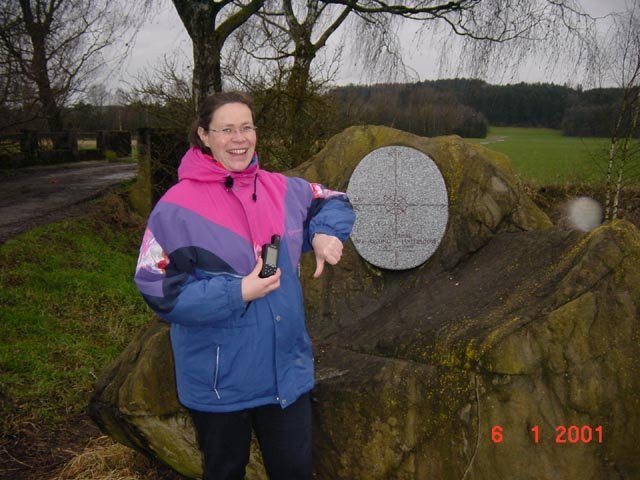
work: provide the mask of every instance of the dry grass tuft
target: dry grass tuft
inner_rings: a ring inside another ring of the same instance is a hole
[[[155,469],[153,463],[141,454],[125,446],[116,443],[107,436],[102,436],[90,441],[86,448],[67,463],[58,475],[50,480],[149,480],[153,478],[159,478],[155,474]]]

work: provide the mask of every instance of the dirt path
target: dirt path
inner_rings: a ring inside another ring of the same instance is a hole
[[[504,135],[492,135],[481,141],[477,143],[484,145],[495,143],[499,143],[505,141],[508,137]]]
[[[137,168],[136,163],[110,163],[106,161],[88,161],[69,164],[50,166],[31,167],[13,171],[8,175],[0,178],[0,244],[17,235],[38,226],[82,213],[88,201],[98,196],[107,189],[121,182],[135,177]]]

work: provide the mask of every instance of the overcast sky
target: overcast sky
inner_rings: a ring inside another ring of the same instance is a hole
[[[192,45],[187,33],[170,0],[159,0],[160,4],[156,11],[153,19],[149,18],[139,33],[132,50],[119,74],[111,77],[115,86],[120,85],[126,89],[126,83],[131,81],[145,68],[150,71],[161,62],[163,55],[176,56],[186,68],[190,68],[192,61]],[[399,34],[403,50],[403,55],[411,73],[410,81],[431,80],[441,77],[452,77],[451,71],[443,71],[439,68],[438,49],[416,49],[416,39],[408,26]],[[530,65],[523,67],[519,72],[485,78],[490,83],[545,82],[577,84],[582,83],[582,79],[571,77],[560,69],[552,72],[541,61],[532,61]],[[640,0],[578,0],[587,12],[595,16],[604,16],[609,13],[623,10],[627,1],[639,2]],[[347,61],[334,80],[336,84],[359,83],[375,83],[362,78],[359,72],[350,72]],[[339,35],[334,35],[333,40],[337,41]]]

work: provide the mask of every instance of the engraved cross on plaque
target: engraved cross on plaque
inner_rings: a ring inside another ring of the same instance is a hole
[[[382,148],[372,152],[363,159],[354,171],[347,192],[358,216],[352,236],[353,242],[361,256],[371,263],[380,267],[397,270],[411,268],[423,263],[436,249],[444,233],[448,216],[448,204],[445,183],[435,163],[426,155],[416,149],[395,146]]]

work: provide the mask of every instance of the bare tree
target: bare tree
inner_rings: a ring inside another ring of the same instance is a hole
[[[134,24],[126,13],[130,9],[123,3],[104,0],[4,0],[0,7],[0,85],[3,90],[2,102],[8,110],[19,107],[45,119],[50,130],[57,131],[63,128],[61,108],[77,93],[83,89],[87,82],[104,64],[103,53]],[[22,84],[27,88],[16,88]]]
[[[519,59],[536,49],[546,47],[551,53],[558,53],[562,50],[554,47],[571,38],[578,38],[588,30],[591,18],[581,12],[575,0],[411,0],[400,2],[389,2],[382,0],[324,0],[267,2],[255,0],[249,1],[173,0],[194,45],[194,90],[199,96],[222,89],[221,71],[222,49],[229,36],[261,9],[265,26],[272,28],[269,38],[281,41],[283,22],[271,20],[277,15],[285,19],[294,51],[288,53],[296,71],[291,77],[292,84],[304,78],[305,72],[316,57],[319,50],[325,46],[329,36],[335,33],[348,15],[357,15],[365,21],[364,25],[373,25],[382,18],[394,18],[418,21],[425,30],[440,25],[449,28],[454,35],[468,40],[465,57],[472,64],[487,65],[493,52],[502,53],[502,58]],[[331,10],[334,21],[327,21],[325,33],[317,33],[322,15],[330,5],[342,8]],[[365,68],[375,64],[372,60],[387,48],[367,49],[360,57],[366,61]],[[354,43],[370,46],[361,30],[350,35]],[[495,45],[511,41],[509,52],[501,51]],[[228,5],[229,10],[225,17],[222,12]],[[225,19],[218,24],[218,15]]]
[[[232,43],[225,58],[225,73],[241,85],[254,93],[260,107],[261,133],[261,154],[267,152],[275,168],[289,168],[304,161],[320,147],[328,135],[334,133],[329,124],[332,109],[323,89],[334,77],[340,62],[341,48],[336,49],[334,57],[319,54],[325,48],[330,37],[342,28],[346,37],[362,34],[362,40],[367,39],[367,52],[376,50],[378,58],[382,58],[381,52],[390,52],[398,57],[394,34],[388,32],[393,15],[352,15],[352,8],[317,0],[300,2],[281,0],[277,2],[269,2],[230,39]]]
[[[604,56],[608,61],[601,70],[610,76],[609,80],[618,84],[622,92],[622,96],[612,129],[605,176],[605,220],[617,219],[619,213],[621,192],[625,182],[633,173],[637,174],[640,167],[640,150],[637,143],[637,138],[639,134],[638,121],[640,113],[640,13],[637,1],[627,5],[627,9],[622,13],[613,17],[613,27],[602,43],[607,52]]]
[[[322,0],[328,3],[350,6],[355,14],[376,17],[380,15],[388,15],[418,24],[415,49],[429,48],[438,50],[442,70],[449,70],[452,66],[459,73],[465,73],[472,76],[485,77],[488,71],[516,72],[523,61],[534,55],[540,55],[549,70],[557,66],[577,68],[585,64],[585,48],[592,40],[594,19],[582,11],[579,3],[574,0],[460,0],[447,2],[438,0],[412,0],[400,2],[389,2],[382,0]],[[380,66],[375,57],[385,50],[368,48],[366,35],[354,35],[360,48],[355,58],[361,71],[373,74]],[[395,63],[392,67],[402,66],[401,61]]]
[[[290,150],[290,161],[302,162],[311,154],[318,138],[312,134],[317,128],[318,109],[311,109],[319,78],[313,74],[312,66],[332,35],[342,29],[344,43],[351,47],[351,59],[368,78],[379,79],[406,78],[406,70],[395,32],[402,22],[415,21],[422,31],[449,29],[454,34],[443,37],[461,39],[461,66],[478,71],[494,63],[512,61],[514,66],[523,58],[539,49],[547,49],[551,58],[563,49],[553,47],[571,41],[577,42],[590,31],[591,19],[579,11],[573,0],[464,0],[445,2],[430,0],[420,0],[390,3],[379,0],[308,0],[304,2],[281,0],[265,4],[253,21],[248,22],[234,38],[233,73],[236,78],[243,77],[242,84],[250,84],[250,74],[240,72],[238,66],[273,61],[279,62],[275,73],[281,76],[286,71],[286,82],[279,78],[277,83],[285,87],[277,96],[288,102],[288,107],[279,109],[286,117],[281,143]],[[248,54],[254,62],[238,56],[242,52]],[[509,51],[500,48],[508,43]],[[258,78],[264,78],[264,68]],[[452,51],[448,45],[443,51]]]
[[[289,62],[284,69],[286,73],[283,86],[279,95],[284,105],[282,118],[277,122],[280,126],[279,137],[286,150],[286,159],[282,162],[284,167],[291,167],[306,160],[311,154],[314,144],[321,136],[319,120],[323,117],[324,106],[317,95],[320,84],[312,81],[311,72],[312,65],[319,51],[325,47],[328,40],[351,14],[351,7],[342,7],[336,8],[319,0],[308,0],[305,5],[297,4],[289,0],[271,3],[271,9],[265,8],[259,14],[262,27],[263,45],[270,45],[273,50],[273,59]]]
[[[274,75],[272,86],[280,85],[274,98],[283,100],[288,106],[274,109],[285,116],[283,145],[290,149],[295,162],[304,161],[312,151],[317,138],[312,135],[314,122],[305,122],[317,116],[317,110],[309,108],[320,83],[313,76],[313,64],[331,36],[341,29],[353,45],[362,70],[374,74],[376,70],[385,72],[387,77],[404,70],[401,53],[395,44],[393,25],[401,21],[416,21],[426,30],[440,26],[450,29],[451,37],[464,39],[462,59],[467,59],[469,65],[486,66],[496,57],[499,62],[522,58],[538,48],[544,47],[555,53],[562,50],[553,46],[579,37],[589,30],[590,18],[582,13],[574,0],[411,0],[402,2],[379,0],[307,0],[251,1],[173,0],[194,44],[194,89],[196,101],[204,95],[222,88],[222,54],[225,43],[234,37],[234,48],[227,48],[227,70],[243,85],[265,84],[264,73]],[[249,64],[242,55],[250,55],[253,61],[243,75],[238,66]],[[507,42],[510,46],[509,52],[498,47]],[[218,14],[223,19],[218,24]],[[220,13],[228,6],[226,13]]]

